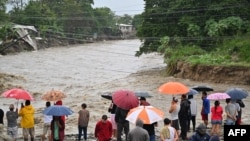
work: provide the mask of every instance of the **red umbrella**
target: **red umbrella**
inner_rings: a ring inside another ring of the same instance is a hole
[[[136,96],[134,92],[127,90],[118,90],[114,92],[113,91],[112,98],[113,102],[119,107],[123,109],[127,110],[137,107],[139,105],[139,101],[137,96]]]
[[[34,99],[30,93],[25,90],[18,88],[15,88],[8,90],[3,93],[2,96],[6,98],[14,98],[20,100],[18,99],[29,100],[34,100]]]
[[[187,94],[190,91],[188,87],[183,84],[179,82],[169,82],[165,83],[159,87],[158,91],[162,94],[175,95],[183,94]]]

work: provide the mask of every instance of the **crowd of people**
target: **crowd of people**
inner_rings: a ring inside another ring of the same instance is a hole
[[[214,101],[214,105],[210,107],[210,101],[207,97],[207,92],[202,92],[202,107],[200,112],[203,123],[202,123],[196,127],[197,107],[197,103],[193,96],[194,95],[182,95],[180,102],[174,96],[168,110],[170,117],[163,120],[164,124],[163,128],[160,131],[160,141],[167,141],[218,141],[221,134],[221,127],[223,123],[226,125],[241,125],[241,119],[242,109],[245,105],[241,100],[237,100],[226,99],[226,105],[224,108],[220,105],[220,101],[216,100]],[[100,121],[97,121],[94,131],[94,136],[99,141],[112,141],[110,140],[122,141],[123,135],[126,141],[156,141],[155,127],[159,124],[156,122],[149,124],[145,124],[142,119],[137,119],[134,128],[130,130],[130,126],[129,122],[126,118],[129,111],[128,109],[123,109],[119,107],[112,101],[107,112],[110,112],[110,120],[104,113],[101,117]],[[22,103],[20,110],[12,104],[9,105],[9,111],[6,112],[7,124],[7,134],[6,138],[10,140],[16,140],[18,133],[18,125],[17,120],[20,116],[20,124],[24,141],[35,141],[34,116],[35,110],[31,104],[30,100],[26,100],[24,106]],[[65,116],[54,116],[44,115],[43,120],[44,123],[43,128],[43,132],[41,137],[42,141],[48,140],[51,141],[64,141],[65,132]],[[90,114],[87,108],[87,104],[83,103],[80,110],[78,112],[78,141],[84,140],[87,141],[88,125],[90,118]],[[139,102],[141,106],[149,106],[150,104],[145,97],[140,97]],[[0,124],[4,125],[4,111],[0,108]],[[209,115],[211,118],[211,128],[210,132],[207,131],[209,123]],[[45,108],[49,108],[51,105],[50,101],[45,103]],[[54,103],[56,105],[62,105],[62,101],[60,100]],[[191,131],[192,128],[193,134],[188,137],[187,133]],[[223,114],[227,115],[224,123],[223,119]]]

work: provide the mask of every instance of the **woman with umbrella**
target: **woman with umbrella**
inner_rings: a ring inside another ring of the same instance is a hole
[[[222,123],[223,118],[222,116],[223,112],[223,108],[220,105],[220,103],[217,99],[214,103],[214,105],[211,109],[211,125],[212,123],[211,135],[218,135],[218,136],[220,135],[220,131]]]
[[[55,141],[62,141],[64,140],[64,136],[65,124],[61,117],[59,116],[53,116],[53,119],[51,123],[52,140]]]

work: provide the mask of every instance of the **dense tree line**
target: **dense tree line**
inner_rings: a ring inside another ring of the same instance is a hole
[[[138,57],[139,56],[144,53],[147,53],[159,51],[159,47],[162,43],[161,38],[167,39],[166,46],[171,47],[175,47],[179,45],[191,45],[198,46],[205,50],[209,51],[214,49],[216,45],[223,43],[223,41],[236,37],[243,36],[250,32],[250,7],[250,1],[248,0],[188,0],[145,0],[145,9],[141,16],[142,25],[139,26],[137,34],[143,42],[143,45],[137,53]]]

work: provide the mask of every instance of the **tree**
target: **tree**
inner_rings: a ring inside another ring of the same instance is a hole
[[[0,24],[2,24],[6,22],[7,22],[8,18],[8,15],[6,13],[6,6],[7,0],[0,0],[0,18],[1,16]]]
[[[219,36],[219,41],[217,37],[212,37],[208,35],[207,29],[208,25],[208,21],[215,20],[213,21],[218,22],[223,19],[234,16],[239,18],[243,20],[244,25],[243,23],[242,27],[246,26],[247,21],[250,19],[250,11],[249,7],[250,1],[246,0],[211,1],[202,1],[192,0],[188,1],[184,0],[173,1],[159,0],[145,0],[145,11],[142,15],[143,20],[142,24],[138,30],[137,34],[143,42],[143,45],[137,53],[138,56],[144,53],[148,53],[157,51],[160,44],[160,38],[166,36],[170,37],[169,45],[176,46],[176,44],[191,45],[197,45],[207,50],[211,50],[218,42],[225,39],[223,36]],[[230,36],[234,36],[231,33]],[[234,31],[235,33],[239,31]],[[226,32],[228,32],[228,28]]]

